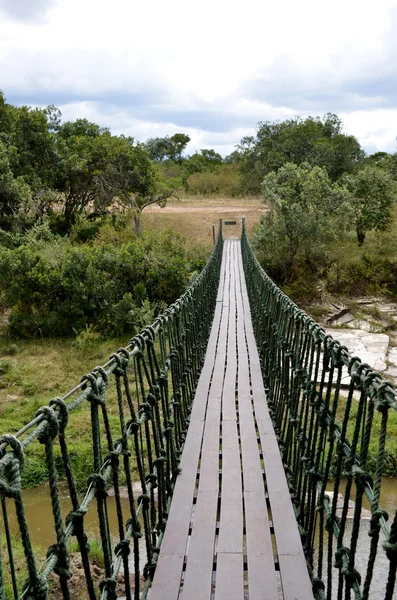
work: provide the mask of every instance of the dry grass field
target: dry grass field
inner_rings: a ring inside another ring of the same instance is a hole
[[[212,225],[218,226],[219,219],[234,220],[238,223],[234,226],[224,226],[224,237],[236,237],[241,235],[241,218],[245,217],[249,234],[266,209],[259,199],[247,198],[194,198],[185,198],[168,202],[165,209],[155,205],[147,208],[142,215],[142,231],[149,229],[160,229],[169,228],[174,229],[197,243],[212,247]]]

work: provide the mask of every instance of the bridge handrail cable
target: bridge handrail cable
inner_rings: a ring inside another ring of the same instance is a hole
[[[48,578],[53,571],[58,575],[61,594],[65,600],[71,598],[68,583],[70,577],[68,541],[72,535],[76,535],[83,565],[89,600],[98,598],[92,575],[84,517],[92,500],[96,498],[105,574],[100,586],[102,599],[115,600],[119,572],[123,568],[126,596],[137,600],[146,596],[155,568],[179,461],[188,424],[192,400],[202,364],[215,306],[223,244],[221,220],[216,244],[206,265],[184,294],[123,348],[114,353],[107,362],[82,378],[80,383],[61,397],[55,398],[37,411],[36,417],[14,435],[6,434],[0,436],[0,495],[7,553],[6,564],[0,550],[0,598],[5,600],[6,566],[10,569],[9,597],[42,600],[48,598]],[[21,480],[27,447],[36,440],[43,444],[48,475],[56,541],[49,549],[46,558],[38,569],[25,512]],[[86,401],[90,402],[94,468],[84,498],[80,501],[74,476],[67,438],[67,424],[70,416]],[[7,499],[13,501],[26,562],[27,579],[21,590],[14,556]],[[64,521],[61,513],[57,463],[54,456],[54,448],[58,444],[73,509]],[[112,550],[106,500],[111,477],[113,486],[117,513],[118,542]],[[121,438],[115,442],[107,408],[108,392],[112,373],[116,383],[113,395],[117,400],[119,423],[116,429]],[[120,492],[120,470],[128,493],[129,517],[124,521]],[[137,503],[134,498],[131,471],[133,466],[138,470],[142,493]],[[142,578],[140,564],[141,515],[143,522],[143,530],[147,559]],[[129,545],[133,546],[134,582],[130,583]],[[131,464],[131,445],[134,451],[135,466]],[[156,503],[154,492],[156,487],[159,491]]]
[[[382,545],[389,561],[388,576],[384,596],[385,600],[392,600],[395,585],[397,561],[397,511],[390,528],[387,523],[389,515],[379,505],[384,461],[386,457],[388,411],[397,409],[397,389],[357,356],[351,356],[347,348],[329,334],[285,295],[263,270],[254,254],[243,222],[242,241],[243,261],[255,331],[269,404],[280,447],[312,580],[316,598],[349,598],[352,591],[356,599],[369,600],[381,530],[386,538]],[[356,567],[357,544],[362,526],[361,512],[364,496],[368,499],[371,509],[369,558],[366,562],[365,580]],[[355,500],[351,531],[349,535],[347,524],[353,505],[350,499],[355,492]],[[355,419],[351,441],[348,435],[349,419]],[[339,490],[343,490],[343,509],[338,504]],[[376,443],[376,452],[369,453],[370,440]],[[333,493],[326,492],[328,486],[333,486]],[[342,387],[347,376],[346,393]],[[337,596],[331,594],[336,586]],[[372,460],[376,469],[370,469]]]

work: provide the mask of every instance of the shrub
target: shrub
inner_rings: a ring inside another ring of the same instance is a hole
[[[74,247],[68,241],[50,242],[43,247],[36,244],[26,244],[14,249],[0,248],[0,287],[3,293],[3,304],[10,309],[8,330],[17,337],[35,337],[40,336],[59,337],[82,333],[83,337],[94,332],[110,335],[121,334],[147,324],[159,308],[159,303],[171,304],[185,289],[191,272],[201,267],[203,263],[202,256],[186,250],[184,239],[174,233],[166,232],[159,235],[145,235],[118,248],[112,245],[92,246],[84,244]]]

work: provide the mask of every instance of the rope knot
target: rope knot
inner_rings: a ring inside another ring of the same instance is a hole
[[[124,539],[119,542],[114,549],[115,555],[121,554],[124,558],[125,557],[129,556],[130,552],[130,540],[128,539]]]
[[[357,486],[361,486],[362,488],[368,483],[372,484],[372,480],[368,474],[360,467],[357,465],[353,465],[352,470],[352,474]]]
[[[163,431],[163,434],[166,440],[169,440],[172,436],[173,427],[173,423],[169,423],[167,428]]]
[[[67,403],[58,397],[53,399],[49,403],[49,407],[57,406],[58,410],[57,416],[59,425],[59,432],[64,434],[69,418],[69,411]]]
[[[112,450],[107,454],[105,458],[105,462],[107,462],[109,460],[114,468],[118,468],[119,464],[120,452],[119,452],[116,450]]]
[[[138,539],[142,537],[141,527],[139,521],[131,517],[127,520],[126,525],[127,529],[131,528],[131,535],[134,539]]]
[[[48,406],[42,406],[36,413],[36,417],[42,415],[44,416],[45,421],[40,424],[39,429],[41,429],[37,437],[40,443],[44,444],[52,440],[58,435],[59,431],[59,423],[56,412]]]
[[[131,434],[134,434],[138,433],[140,425],[139,422],[131,420],[127,423],[127,429],[129,430]]]
[[[335,559],[334,564],[335,568],[342,569],[343,565],[343,558],[344,556],[349,557],[350,551],[350,549],[346,547],[342,546],[336,550],[335,555]]]
[[[333,532],[334,523],[335,524],[339,524],[340,520],[338,516],[336,514],[334,515],[331,514],[327,515],[325,527],[327,531],[328,532],[332,534]]]
[[[99,586],[101,592],[106,591],[107,593],[107,599],[110,600],[117,600],[116,586],[117,584],[115,579],[110,577],[111,578],[106,578],[101,581]]]
[[[123,367],[123,362],[121,356],[117,353],[113,353],[109,358],[109,360],[114,360],[116,364],[116,366],[113,371],[114,375],[116,375],[116,377],[123,377],[125,373],[125,369]]]
[[[95,498],[103,500],[108,496],[107,490],[107,486],[106,481],[103,475],[99,473],[93,473],[88,479],[88,483],[93,485],[95,489]]]
[[[21,475],[24,465],[24,457],[22,447],[18,439],[11,435],[4,435],[0,437],[0,443],[10,444],[13,450],[12,452],[8,452],[0,461],[0,491],[5,497],[17,498],[21,491]]]
[[[354,583],[358,583],[360,586],[361,580],[361,576],[359,572],[354,568],[350,569],[347,567],[342,567],[342,571],[341,571],[344,576],[346,581],[350,587],[353,587]]]
[[[90,373],[82,377],[81,381],[85,383],[89,382],[90,386],[89,393],[87,399],[90,402],[94,404],[99,405],[103,404],[103,400],[100,396],[98,383],[96,373]]]
[[[165,519],[163,519],[157,523],[157,529],[159,532],[163,532],[165,529],[167,522],[167,520]]]
[[[121,360],[121,364],[119,365],[123,371],[124,375],[126,371],[130,361],[130,354],[129,352],[126,348],[122,347],[118,349],[116,354],[118,355]],[[113,354],[111,358],[115,356]]]
[[[324,591],[325,589],[325,585],[323,581],[319,578],[317,577],[313,577],[312,582],[312,587],[314,594],[314,596],[317,591]]]
[[[382,543],[382,546],[385,551],[387,556],[390,561],[395,560],[397,556],[397,543],[393,543],[389,541]]]
[[[147,475],[145,479],[146,483],[150,483],[153,489],[157,487],[158,487],[157,482],[157,477],[155,473],[151,473]]]
[[[143,510],[147,510],[149,508],[150,502],[150,497],[146,494],[141,494],[143,495],[139,496],[138,501],[140,503],[142,503]]]
[[[36,574],[35,580],[32,582],[28,580],[25,583],[23,587],[23,592],[24,597],[28,600],[47,600],[48,594],[48,583],[47,579],[43,576]],[[27,594],[26,597],[24,594]]]
[[[142,404],[140,408],[142,409],[146,420],[151,420],[152,418],[152,407],[150,403],[146,402]]]
[[[307,469],[306,474],[314,481],[321,481],[322,479],[322,478],[321,474],[316,471],[314,467],[313,468]]]
[[[64,543],[62,544],[52,544],[48,549],[46,556],[48,558],[55,554],[57,558],[57,563],[54,568],[54,572],[60,576],[63,576],[67,578],[70,578],[72,574],[69,569],[70,565],[69,557]]]
[[[73,535],[83,535],[83,519],[88,509],[80,507],[78,510],[69,512],[65,520],[66,525],[72,524],[73,530]]]
[[[101,366],[98,366],[93,369],[93,373],[96,377],[99,374],[101,376],[102,380],[102,385],[108,386],[108,375],[105,369]]]
[[[370,530],[367,534],[371,537],[377,536],[380,530],[380,519],[383,518],[387,521],[389,517],[387,511],[381,509],[377,509],[372,515],[372,517],[370,523]]]
[[[383,381],[379,386],[376,393],[374,398],[374,402],[375,406],[379,412],[383,413],[388,411],[392,403],[396,399],[395,392],[394,388],[389,382]]]
[[[151,579],[153,578],[156,567],[156,562],[152,562],[150,563],[146,563],[146,564],[143,570],[143,576],[145,579]]]
[[[14,435],[10,434],[4,434],[0,436],[0,445],[4,445],[3,444],[11,446],[12,451],[14,456],[17,460],[19,464],[20,470],[22,472],[24,468],[25,457],[24,455],[23,448],[21,443]]]
[[[156,398],[154,394],[150,392],[149,392],[146,397],[147,402],[149,403],[151,407],[154,407],[156,404]]]

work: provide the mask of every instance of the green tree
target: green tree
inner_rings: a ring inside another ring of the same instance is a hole
[[[138,144],[134,146],[130,139],[123,152],[113,156],[113,160],[109,161],[104,171],[98,177],[105,198],[112,197],[119,205],[133,213],[135,228],[135,234],[139,236],[141,215],[143,210],[150,205],[155,204],[164,207],[168,199],[174,195],[174,189],[165,181],[156,165],[152,162],[144,145]]]
[[[361,245],[365,242],[366,233],[372,230],[381,231],[387,229],[391,218],[391,210],[396,198],[396,183],[388,172],[381,168],[370,166],[366,166],[355,173],[351,175],[346,175],[342,178],[341,182],[350,193],[350,202],[353,210],[354,220],[354,224],[357,236],[358,244]]]
[[[171,136],[170,140],[172,144],[172,150],[169,155],[169,159],[180,164],[183,162],[182,152],[186,149],[187,144],[192,140],[188,135],[181,133],[177,133]]]
[[[155,162],[163,162],[167,160],[181,164],[183,160],[182,154],[191,139],[188,135],[181,133],[177,133],[170,137],[168,136],[162,137],[150,138],[144,143],[147,149],[151,158]]]
[[[158,188],[158,174],[146,148],[141,144],[135,144],[132,138],[111,135],[109,131],[84,119],[66,123],[59,127],[57,137],[57,147],[60,160],[57,172],[56,187],[64,196],[64,221],[66,230],[70,230],[78,215],[89,210],[92,218],[105,213],[110,205],[117,200],[135,210],[141,198],[153,198]],[[155,201],[163,201],[159,198]]]
[[[54,133],[50,131],[47,109],[33,109],[27,106],[17,107],[9,107],[11,130],[8,136],[8,144],[17,150],[13,155],[12,168],[15,176],[24,178],[34,191],[52,187],[54,170],[57,158],[55,148],[55,138]]]
[[[352,172],[363,159],[364,154],[356,137],[342,134],[342,123],[336,114],[327,114],[323,119],[310,117],[303,119],[299,117],[281,122],[259,122],[256,137],[251,136],[243,138],[237,149],[240,155],[239,162],[244,189],[251,193],[259,193],[263,177],[267,174],[278,169],[287,163],[301,164],[305,162],[326,168],[328,174],[333,181],[337,180],[344,172]]]
[[[212,149],[201,149],[200,152],[196,152],[183,163],[181,171],[181,178],[185,188],[188,189],[188,178],[195,173],[212,172],[216,170],[219,166],[223,164],[223,160],[221,155],[217,153]]]
[[[15,177],[11,168],[10,152],[6,145],[0,141],[0,228],[12,229],[18,221],[20,217],[20,212],[29,202],[31,198],[31,190],[29,186],[22,177]]]
[[[338,236],[344,229],[347,216],[346,208],[347,192],[332,182],[324,167],[312,166],[305,162],[299,166],[288,162],[276,172],[269,173],[264,179],[262,187],[263,193],[263,202],[268,205],[269,209],[257,230],[255,244],[266,267],[273,276],[280,282],[292,279],[299,265],[304,264],[314,273],[325,265],[327,257],[327,243]]]

